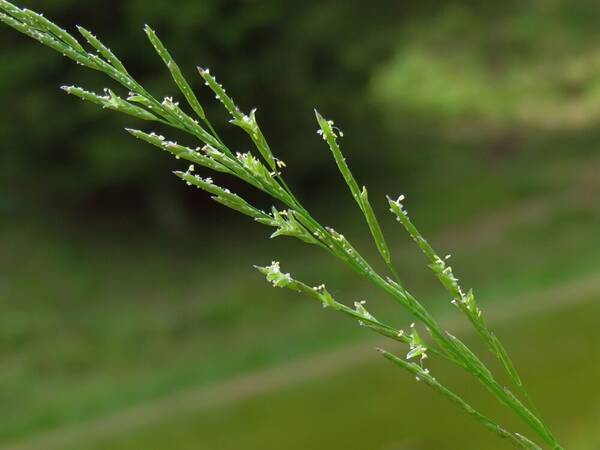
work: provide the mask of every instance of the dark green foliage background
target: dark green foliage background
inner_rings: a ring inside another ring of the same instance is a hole
[[[552,143],[582,138],[581,130],[545,124],[561,104],[596,95],[597,82],[590,67],[569,69],[579,59],[590,59],[596,48],[598,7],[592,2],[545,2],[529,7],[509,2],[494,6],[471,2],[420,2],[412,5],[395,2],[378,2],[376,6],[359,2],[307,1],[293,4],[280,1],[152,1],[131,0],[118,2],[30,1],[23,5],[40,9],[70,29],[79,23],[97,32],[126,62],[134,74],[158,96],[177,93],[141,30],[144,23],[151,23],[170,47],[228,140],[244,151],[248,145],[243,136],[226,126],[224,113],[205,90],[195,72],[195,65],[210,67],[246,111],[258,106],[259,117],[274,148],[289,165],[288,176],[292,184],[308,195],[328,196],[336,184],[326,149],[317,144],[312,107],[318,107],[346,131],[345,147],[362,180],[376,184],[372,189],[419,190],[425,174],[450,180],[469,175],[474,170],[497,170],[505,160],[555,158]],[[133,121],[73,101],[54,88],[75,82],[99,90],[109,82],[58,57],[4,27],[0,47],[4,61],[0,84],[4,106],[0,114],[0,139],[3,143],[0,208],[9,217],[19,214],[60,215],[76,222],[90,216],[118,216],[166,226],[194,212],[200,200],[173,182],[168,170],[174,164],[120,132]],[[519,114],[532,102],[536,121],[520,120]],[[586,121],[584,138],[596,134],[594,121]],[[507,190],[532,189],[536,186],[515,187],[508,183]]]
[[[406,11],[393,3],[374,9],[363,7],[361,2],[348,2],[342,9],[334,2],[302,2],[292,7],[286,2],[218,1],[168,1],[72,2],[68,1],[24,2],[28,7],[43,8],[47,15],[72,28],[77,23],[93,30],[116,51],[141,81],[157,94],[172,95],[175,91],[168,76],[140,30],[145,22],[151,23],[157,29],[197,88],[211,115],[223,129],[226,119],[219,105],[208,95],[195,71],[195,65],[211,67],[244,109],[260,107],[260,118],[273,145],[290,165],[291,182],[314,192],[314,182],[328,183],[327,151],[315,148],[315,125],[312,110],[317,104],[349,128],[350,124],[358,125],[374,113],[365,92],[369,75],[393,49],[393,37]],[[110,213],[114,207],[130,218],[142,217],[161,223],[159,203],[168,202],[188,210],[189,205],[181,205],[183,188],[178,188],[167,170],[173,163],[129,138],[121,129],[132,121],[74,101],[55,89],[62,84],[78,83],[86,87],[101,88],[108,82],[97,74],[89,73],[7,29],[2,29],[1,52],[4,61],[0,84],[4,105],[1,115],[0,136],[6,150],[2,152],[2,210],[10,215],[44,208],[44,214],[77,214],[94,202],[94,214]],[[372,153],[382,138],[381,126],[374,115],[367,125],[368,133],[349,132],[355,146],[367,145]],[[228,139],[247,147],[240,134],[224,131]]]

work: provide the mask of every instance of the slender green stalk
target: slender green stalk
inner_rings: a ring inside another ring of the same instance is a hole
[[[497,433],[500,437],[509,439],[515,447],[531,450],[541,450],[539,446],[522,435],[508,431],[497,424],[491,419],[476,410],[459,396],[438,382],[428,371],[417,364],[405,361],[405,360],[394,355],[383,349],[377,349],[382,353],[384,357],[413,374],[420,380],[422,380],[427,384],[448,398],[462,408],[469,414],[477,419],[484,424],[484,426]]]
[[[257,121],[255,110],[244,114],[207,69],[199,69],[200,75],[232,117],[230,122],[244,130],[253,142],[259,157],[251,153],[234,153],[217,134],[206,115],[205,110],[166,47],[151,28],[146,26],[145,31],[152,45],[169,70],[175,84],[193,113],[187,113],[171,96],[159,101],[143,88],[129,73],[115,54],[88,30],[78,27],[79,32],[97,53],[88,51],[69,33],[38,14],[15,6],[6,0],[0,0],[0,21],[84,66],[104,73],[129,91],[126,99],[108,89],[104,97],[75,86],[63,87],[66,92],[87,101],[147,121],[161,123],[187,133],[201,142],[201,146],[194,148],[179,144],[154,133],[128,129],[133,136],[191,163],[187,171],[176,171],[176,175],[186,183],[208,192],[214,200],[249,217],[262,224],[275,228],[270,237],[290,236],[323,249],[348,265],[399,303],[425,328],[433,343],[428,343],[419,335],[416,324],[407,334],[373,317],[359,301],[353,309],[335,301],[323,286],[312,288],[280,272],[278,263],[259,269],[274,286],[291,288],[319,301],[324,305],[358,320],[362,325],[382,335],[409,346],[405,360],[384,351],[384,356],[410,372],[456,403],[488,427],[521,449],[541,449],[526,437],[502,428],[493,420],[477,412],[462,399],[430,375],[424,364],[430,353],[460,367],[473,376],[499,401],[515,412],[550,449],[562,449],[535,409],[527,407],[507,388],[497,382],[491,370],[460,340],[442,328],[431,314],[401,283],[393,264],[389,248],[368,196],[367,187],[360,188],[342,154],[337,139],[344,134],[330,122],[316,112],[320,133],[329,146],[338,167],[365,219],[377,248],[394,279],[380,275],[341,233],[319,223],[301,203],[284,181],[282,171],[286,164],[274,155]],[[471,292],[464,294],[451,270],[418,232],[402,208],[400,201],[389,201],[390,207],[429,259],[437,276],[452,295],[455,303],[466,315],[503,365],[523,396],[529,398],[520,378],[500,341],[488,328]],[[268,195],[281,205],[268,212],[262,211],[228,189],[216,185],[210,177],[202,177],[195,173],[197,166],[240,179]],[[419,363],[406,361],[417,357]]]
[[[507,374],[535,412],[539,416],[531,398],[515,366],[501,342],[488,326],[486,322],[482,311],[477,304],[472,289],[465,293],[460,285],[458,279],[454,274],[452,267],[446,263],[449,255],[443,259],[438,254],[413,224],[403,205],[404,196],[400,196],[395,201],[388,197],[388,201],[391,211],[406,230],[430,262],[430,267],[440,282],[452,297],[451,303],[457,307],[468,319],[487,345],[489,349],[503,366]],[[550,429],[539,417],[547,433],[551,434]]]
[[[406,356],[407,361],[419,356],[421,364],[406,361],[384,350],[379,349],[385,357],[414,375],[418,381],[422,380],[460,406],[501,437],[509,439],[517,448],[540,450],[539,446],[517,433],[509,432],[491,419],[477,411],[456,394],[438,382],[422,364],[428,356],[428,352],[438,356],[446,356],[433,348],[428,348],[414,328],[410,334],[381,322],[370,313],[365,307],[365,302],[355,302],[355,310],[336,301],[323,284],[315,287],[311,287],[291,277],[290,273],[282,273],[278,262],[273,262],[270,266],[257,268],[274,287],[286,288],[306,295],[320,302],[324,308],[331,308],[359,321],[360,325],[364,326],[381,335],[409,345],[409,350]],[[460,361],[450,360],[459,365]]]
[[[392,263],[390,251],[382,230],[369,201],[367,189],[364,185],[361,190],[358,184],[353,176],[337,142],[338,137],[343,137],[343,132],[335,127],[333,121],[324,119],[322,115],[315,109],[315,113],[320,128],[319,133],[327,143],[332,153],[339,170],[347,184],[355,201],[364,215],[378,250],[390,271],[394,276],[395,280],[399,283],[399,278]]]

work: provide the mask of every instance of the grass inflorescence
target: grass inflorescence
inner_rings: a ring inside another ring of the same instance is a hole
[[[506,438],[519,449],[542,449],[533,439],[539,440],[549,448],[557,450],[562,448],[535,408],[520,377],[505,348],[488,326],[471,290],[464,291],[445,257],[440,257],[419,232],[411,220],[404,206],[404,196],[387,199],[390,211],[414,240],[429,261],[429,266],[451,297],[451,304],[463,313],[501,365],[514,386],[504,386],[481,359],[457,337],[443,328],[424,305],[406,289],[395,271],[392,255],[369,199],[367,188],[358,183],[347,164],[338,142],[343,135],[342,131],[316,111],[318,131],[331,151],[338,168],[367,224],[376,247],[389,273],[381,274],[362,256],[342,233],[321,224],[302,204],[284,181],[282,171],[286,166],[272,151],[258,123],[255,109],[246,114],[241,111],[208,69],[198,67],[199,74],[231,116],[230,123],[246,131],[257,151],[240,153],[230,149],[218,135],[186,78],[154,30],[146,26],[145,31],[152,45],[168,69],[190,112],[186,111],[173,97],[158,100],[137,82],[114,53],[88,30],[77,26],[78,31],[94,51],[89,51],[72,35],[38,13],[17,7],[5,0],[0,0],[0,20],[20,32],[59,52],[81,65],[106,74],[129,92],[125,97],[107,88],[102,95],[75,86],[62,86],[67,93],[96,104],[149,122],[159,122],[195,137],[201,143],[197,148],[187,147],[158,134],[134,129],[126,129],[133,136],[191,163],[186,171],[178,171],[174,174],[188,184],[207,192],[216,201],[274,229],[270,237],[289,236],[319,247],[352,268],[411,313],[415,321],[405,330],[396,328],[369,312],[364,302],[357,302],[351,307],[337,301],[322,283],[313,287],[294,278],[281,270],[279,262],[257,268],[274,287],[290,289],[314,299],[324,307],[341,313],[357,321],[362,326],[406,346],[406,354],[400,356],[379,348],[383,356],[448,398],[501,437]],[[532,439],[507,429],[474,408],[435,377],[427,367],[429,357],[440,358],[463,369],[481,383],[497,400],[516,413],[535,435]],[[263,211],[231,191],[196,173],[196,166],[235,177],[265,193],[277,203],[269,211]]]

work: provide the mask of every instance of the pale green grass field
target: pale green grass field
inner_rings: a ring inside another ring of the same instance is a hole
[[[511,446],[483,429],[477,423],[423,385],[418,385],[403,372],[394,368],[374,354],[371,359],[360,358],[356,364],[315,379],[311,379],[221,407],[215,406],[195,412],[169,417],[162,421],[88,445],[82,442],[68,449],[126,449],[130,450],[175,448],[183,450],[200,449],[236,450],[241,449],[375,449],[388,450],[479,449],[500,450]],[[597,383],[600,378],[600,334],[597,327],[600,314],[600,292],[593,296],[580,298],[575,294],[571,300],[559,308],[504,322],[497,328],[513,353],[536,399],[567,448],[574,450],[590,450],[600,448],[600,410]],[[486,393],[462,374],[433,365],[439,378],[447,381],[473,402],[508,424],[515,423],[509,412],[491,401]]]

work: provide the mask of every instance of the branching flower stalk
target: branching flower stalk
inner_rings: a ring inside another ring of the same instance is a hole
[[[379,274],[342,234],[332,228],[321,225],[294,195],[283,179],[281,172],[286,164],[275,156],[258,124],[255,109],[248,114],[243,113],[207,69],[198,68],[199,74],[231,116],[230,123],[247,132],[258,154],[233,152],[218,135],[181,70],[153,29],[146,25],[145,31],[152,45],[166,66],[191,112],[186,112],[172,96],[159,101],[142,87],[130,74],[115,54],[88,30],[77,26],[78,31],[94,51],[89,51],[72,35],[38,13],[20,8],[5,0],[0,0],[0,20],[9,26],[51,48],[83,66],[106,74],[129,92],[125,98],[108,89],[101,95],[76,86],[62,86],[67,93],[93,103],[140,119],[165,125],[187,133],[199,141],[201,145],[193,148],[175,142],[155,133],[132,129],[126,129],[133,136],[190,163],[187,171],[175,171],[176,175],[185,182],[209,193],[214,200],[274,229],[270,237],[289,236],[319,247],[345,263],[385,292],[411,314],[415,320],[408,333],[385,323],[368,312],[364,302],[354,302],[354,309],[336,301],[323,285],[313,287],[292,278],[290,274],[281,272],[279,263],[257,268],[273,286],[290,289],[317,300],[324,307],[343,313],[374,332],[407,346],[405,358],[380,349],[384,357],[407,371],[448,398],[501,437],[508,439],[516,448],[542,450],[540,445],[520,434],[506,429],[490,418],[477,411],[459,396],[435,378],[425,366],[428,356],[438,357],[460,367],[473,376],[500,402],[515,412],[547,448],[558,450],[562,448],[534,407],[515,367],[496,335],[489,329],[471,291],[465,292],[460,286],[445,258],[440,258],[414,226],[403,206],[403,195],[396,200],[388,199],[389,208],[429,260],[431,269],[452,297],[452,302],[467,318],[499,361],[527,405],[506,386],[497,381],[489,368],[460,340],[442,328],[431,314],[402,284],[394,267],[390,250],[379,222],[370,203],[366,187],[360,187],[344,158],[338,143],[344,133],[315,111],[319,128],[318,132],[327,143],[340,172],[365,219],[377,249],[391,276]],[[267,212],[256,208],[238,195],[214,183],[212,179],[196,174],[196,166],[240,179],[269,196],[279,204]],[[431,338],[427,343],[419,334],[416,323],[420,324]]]

